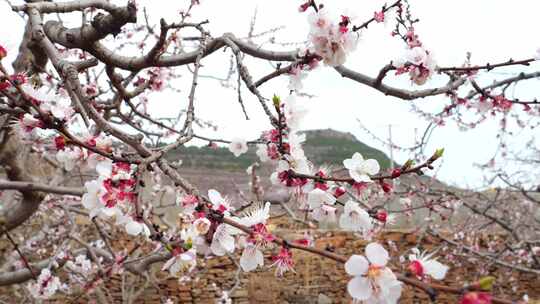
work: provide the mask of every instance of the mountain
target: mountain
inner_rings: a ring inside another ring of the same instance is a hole
[[[337,131],[330,129],[318,130],[303,131],[306,135],[306,141],[303,146],[307,157],[316,165],[320,165],[324,164],[338,166],[342,166],[342,161],[352,156],[354,152],[359,152],[366,158],[372,158],[377,160],[382,168],[388,168],[390,164],[390,159],[381,151],[371,147],[357,140],[352,134]],[[246,154],[236,157],[225,147],[214,148],[189,146],[190,147],[181,147],[171,152],[167,155],[167,159],[173,161],[181,159],[183,167],[229,170],[244,170],[253,163],[259,161],[255,152],[257,148],[251,147]]]

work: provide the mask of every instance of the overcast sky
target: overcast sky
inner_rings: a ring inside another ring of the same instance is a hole
[[[540,1],[475,0],[431,1],[410,0],[415,15],[421,20],[415,29],[427,49],[433,52],[439,66],[462,65],[467,51],[472,53],[472,62],[480,64],[532,57],[540,42],[532,32],[538,28],[537,14],[540,10]],[[360,129],[357,119],[381,138],[386,138],[391,123],[395,142],[407,146],[413,143],[415,130],[423,131],[428,123],[411,112],[409,102],[386,96],[368,87],[343,79],[331,68],[323,67],[309,74],[304,84],[304,91],[316,97],[303,101],[308,105],[309,113],[305,120],[304,129],[330,128],[352,133],[365,143],[389,151]],[[257,9],[256,33],[283,26],[275,35],[277,42],[300,42],[306,40],[308,29],[305,13],[299,14],[297,8],[301,1],[281,0],[270,1],[256,0],[247,1],[201,0],[201,5],[194,12],[192,21],[209,20],[208,28],[214,37],[229,31],[240,37],[246,36],[251,18]],[[447,182],[464,186],[478,186],[482,175],[472,164],[487,162],[495,151],[498,122],[489,122],[472,131],[461,132],[452,124],[436,129],[427,150],[443,147],[447,150],[438,177]],[[197,113],[201,118],[210,120],[220,126],[218,134],[203,130],[198,133],[210,136],[254,138],[270,127],[256,100],[245,89],[244,98],[250,121],[244,119],[234,90],[222,88],[216,80],[204,79],[200,83],[196,96]],[[345,66],[375,77],[380,68],[403,53],[403,43],[389,36],[392,29],[381,24],[374,24],[364,33],[356,51],[350,55]],[[0,5],[0,21],[4,34],[0,42],[13,50],[17,47],[24,28],[23,20],[2,1]],[[168,115],[185,106],[190,74],[185,74],[184,80],[177,83],[182,93],[153,95],[151,111],[159,115]],[[360,22],[372,17],[374,11],[379,10],[384,2],[379,0],[353,1],[332,0],[325,3],[328,9],[341,12],[345,9]],[[151,23],[158,24],[161,16],[170,22],[178,21],[178,11],[186,6],[187,1],[139,0],[139,5],[147,8]],[[206,75],[223,76],[227,74],[229,53],[218,52],[203,60],[201,74]],[[384,82],[408,89],[424,88],[444,84],[444,78],[434,79],[424,87],[413,87],[406,76],[399,77],[391,75]],[[275,93],[283,96],[287,94],[287,79],[285,77],[266,84],[261,90],[266,97]],[[269,64],[247,58],[246,62],[255,79],[273,70]],[[536,97],[534,87],[538,85],[537,79],[516,87],[516,97]],[[445,102],[444,98],[436,97],[418,101],[418,105],[423,109],[440,110]],[[503,69],[482,80],[487,81],[506,77],[517,69]],[[405,153],[395,152],[396,160],[401,163],[408,157]],[[526,134],[514,141],[521,143],[530,136]],[[295,49],[296,45],[279,47],[284,50]],[[535,63],[528,71],[539,67]],[[120,4],[127,1],[113,1]]]

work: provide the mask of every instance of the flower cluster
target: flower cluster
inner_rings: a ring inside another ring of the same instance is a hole
[[[436,68],[436,64],[433,57],[433,54],[429,51],[425,49],[415,33],[413,28],[410,28],[406,34],[407,48],[403,57],[393,61],[393,65],[397,68],[396,75],[402,74],[408,72],[412,82],[418,85],[422,85],[426,83],[428,79],[432,76]]]
[[[276,109],[280,111],[282,115],[281,128],[272,130],[263,134],[263,138],[268,143],[259,145],[257,153],[263,162],[268,161],[277,162],[277,168],[270,178],[273,184],[294,188],[300,193],[305,193],[314,187],[309,183],[306,178],[293,177],[292,172],[310,174],[312,170],[311,165],[305,155],[302,144],[305,140],[305,135],[299,133],[298,129],[302,120],[307,113],[305,108],[297,100],[296,95],[291,94],[282,102],[278,97],[274,97],[277,105]]]
[[[303,48],[299,50],[298,55],[300,61],[292,65],[289,71],[289,82],[288,89],[298,92],[303,88],[302,82],[307,76],[307,72],[313,70],[319,65],[319,61],[323,58],[318,55],[313,53],[309,49]]]
[[[334,22],[328,15],[326,9],[320,8],[317,12],[313,12],[309,15],[308,19],[310,27],[309,39],[310,43],[310,51],[320,56],[326,65],[334,67],[344,64],[349,53],[355,50],[359,37],[358,33],[351,30],[351,18],[342,14],[340,22]]]
[[[29,139],[33,139],[39,136],[39,130],[45,127],[45,125],[43,121],[37,118],[33,115],[28,113],[24,113],[26,114],[20,115],[18,120],[14,123],[13,128],[22,138]]]
[[[173,275],[190,271],[196,266],[196,253],[210,254],[221,256],[233,252],[237,247],[244,248],[240,261],[240,265],[244,271],[251,271],[264,264],[264,260],[261,250],[273,241],[273,236],[266,227],[266,222],[269,217],[270,203],[266,203],[262,206],[256,204],[236,217],[231,215],[234,210],[229,200],[214,189],[209,189],[208,194],[208,204],[203,204],[197,196],[191,194],[187,194],[180,197],[178,202],[182,210],[182,215],[189,224],[180,233],[180,245],[172,250],[173,256],[163,265],[163,270],[168,270]],[[246,234],[241,230],[222,222],[219,218],[231,219],[242,225],[251,229],[251,234]],[[198,208],[203,205],[204,209]]]
[[[344,207],[344,209],[339,222],[341,228],[345,230],[361,232],[365,235],[370,232],[373,227],[373,223],[370,215],[355,202],[351,201],[347,201]]]
[[[133,212],[136,195],[134,191],[135,180],[132,176],[133,167],[126,163],[114,163],[107,159],[97,163],[96,167],[99,177],[95,180],[89,181],[85,183],[86,192],[82,198],[82,203],[84,207],[90,211],[90,217],[98,216],[107,217],[115,216],[117,225],[124,225],[127,232],[132,235],[144,234],[149,236],[150,230],[138,215],[130,216],[129,214]]]
[[[148,71],[149,78],[148,83],[151,90],[156,91],[161,91],[164,89],[165,83],[167,83],[171,78],[171,74],[169,69],[156,67],[149,70]],[[144,81],[145,80],[140,80],[138,84],[143,86]]]
[[[54,295],[57,291],[63,288],[63,287],[59,278],[51,273],[50,269],[44,268],[38,277],[36,282],[29,285],[28,288],[32,296],[37,299],[48,299]]]
[[[47,127],[40,114],[44,115],[61,122],[66,123],[70,122],[75,112],[69,99],[65,96],[64,91],[57,92],[50,88],[43,86],[38,89],[27,83],[26,79],[24,75],[12,75],[10,81],[16,84],[19,84],[26,97],[36,108],[31,108],[30,112],[21,115],[14,125],[14,128],[22,138],[33,140],[40,136],[38,130],[43,129]],[[0,85],[0,90],[8,89],[12,91],[11,93],[19,92],[13,88],[10,82],[4,80]]]
[[[74,261],[70,260],[66,262],[66,267],[70,268],[70,269],[82,274],[88,274],[92,269],[92,265],[91,261],[84,255],[82,254],[76,257]]]
[[[492,114],[494,114],[498,111],[499,112],[506,113],[510,111],[512,107],[513,103],[509,100],[502,94],[497,95],[493,96],[486,95],[486,96],[483,95],[479,97],[477,102],[470,105],[472,107],[477,109],[480,114],[485,114],[491,111]]]
[[[28,84],[21,85],[26,94],[31,98],[33,103],[39,106],[42,111],[49,114],[62,121],[69,121],[73,114],[74,114],[74,110],[69,99],[67,98],[66,93],[61,89],[59,93],[45,86],[43,86],[38,89],[36,89]]]
[[[107,166],[111,163],[107,161],[106,162],[104,157],[87,149],[83,149],[77,146],[68,147],[66,138],[62,136],[58,136],[54,138],[54,144],[57,151],[56,156],[56,160],[63,166],[65,170],[70,171],[77,166],[82,165],[84,161],[86,165],[89,169],[95,169],[100,170],[103,165]],[[97,136],[93,136],[88,133],[84,133],[82,136],[82,142],[91,147],[106,153],[112,153],[112,142],[111,138],[103,134]],[[99,164],[100,168],[97,168]]]

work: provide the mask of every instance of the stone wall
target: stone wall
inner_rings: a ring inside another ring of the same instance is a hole
[[[346,287],[349,278],[345,273],[342,264],[306,252],[293,251],[295,263],[295,273],[289,272],[283,277],[275,277],[273,269],[264,269],[249,273],[239,273],[236,262],[227,256],[200,261],[201,265],[209,265],[203,272],[199,273],[196,279],[188,283],[179,283],[177,279],[168,279],[159,284],[159,293],[155,287],[148,287],[136,303],[162,303],[163,299],[170,298],[176,303],[186,303],[215,304],[221,295],[221,290],[229,290],[238,281],[238,285],[230,295],[234,303],[351,303],[351,299],[347,296]],[[498,267],[484,265],[498,280],[495,286],[495,294],[505,294],[515,300],[520,298],[526,293],[533,299],[540,299],[540,282],[537,277]],[[325,232],[319,234],[316,244],[317,248],[329,248],[340,254],[349,255],[354,253],[361,254],[366,243],[353,234],[344,232]],[[456,286],[457,280],[463,282],[478,279],[479,271],[472,262],[456,260],[448,274],[446,283]],[[393,257],[398,256],[415,245],[418,240],[417,234],[399,232],[388,232],[383,235],[384,240],[394,242],[397,246],[398,251],[389,251]],[[406,287],[400,303],[425,303],[430,301],[423,292]],[[440,240],[425,236],[422,241],[425,249],[434,249],[440,245]],[[446,295],[440,295],[436,303],[457,303],[457,297]],[[265,266],[271,265],[270,250],[265,255]],[[113,290],[120,291],[118,284],[113,284]],[[301,235],[303,231],[295,231],[295,234]],[[240,259],[238,253],[234,259]],[[393,262],[393,267],[400,266]]]

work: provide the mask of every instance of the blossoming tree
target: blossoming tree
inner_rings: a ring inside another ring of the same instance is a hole
[[[304,251],[339,262],[350,277],[346,290],[356,303],[398,303],[405,285],[422,290],[435,301],[440,293],[456,294],[462,303],[514,303],[510,295],[492,293],[493,277],[480,275],[474,282],[439,283],[452,268],[437,260],[437,253],[413,249],[407,257],[391,256],[378,235],[399,217],[409,217],[421,210],[428,210],[431,216],[418,226],[427,233],[439,236],[443,222],[465,207],[467,218],[486,223],[511,236],[505,248],[484,252],[466,244],[471,234],[447,240],[449,245],[467,248],[467,252],[508,268],[540,275],[538,221],[533,215],[540,201],[529,184],[496,172],[514,191],[497,190],[496,195],[431,189],[424,184],[397,192],[391,181],[407,176],[424,176],[443,156],[443,149],[386,170],[375,160],[354,152],[337,171],[313,166],[301,148],[306,136],[299,132],[308,106],[302,99],[302,82],[314,69],[334,69],[339,75],[404,101],[443,95],[448,103],[440,113],[415,111],[436,125],[453,118],[466,128],[490,119],[502,118],[505,131],[511,119],[533,126],[540,112],[537,100],[518,100],[506,96],[508,86],[540,76],[539,72],[517,74],[485,85],[476,77],[500,67],[530,65],[536,58],[477,65],[467,60],[460,67],[446,67],[436,61],[414,26],[417,22],[407,0],[383,4],[365,20],[347,15],[332,16],[327,9],[333,2],[305,1],[287,8],[305,15],[310,27],[304,46],[298,49],[264,48],[250,39],[241,39],[230,33],[215,37],[205,28],[209,20],[192,20],[190,12],[197,9],[198,1],[191,1],[177,20],[161,20],[159,28],[136,18],[138,7],[134,0],[118,5],[105,0],[77,0],[73,1],[28,1],[20,5],[10,4],[13,11],[25,17],[26,29],[12,69],[5,59],[7,53],[18,50],[0,48],[0,113],[1,132],[0,163],[5,173],[0,188],[17,192],[2,202],[0,213],[1,235],[13,245],[13,253],[7,258],[0,274],[0,286],[17,285],[36,300],[46,300],[60,293],[73,302],[90,295],[102,300],[102,282],[114,274],[125,271],[150,280],[148,270],[158,264],[161,271],[183,279],[196,276],[197,260],[241,252],[238,265],[245,273],[260,268],[274,268],[278,276],[294,269],[294,251]],[[292,197],[287,207],[293,221],[299,209],[318,227],[333,224],[367,241],[365,249],[350,257],[314,247],[312,239],[293,240],[274,234],[267,224],[274,204],[265,201],[254,165],[247,170],[252,179],[253,200],[248,209],[212,190],[204,193],[182,175],[182,165],[167,161],[165,155],[195,139],[227,144],[231,153],[238,157],[253,145],[260,160],[274,167],[270,182],[288,191]],[[206,125],[196,114],[202,110],[195,102],[204,61],[219,50],[232,53],[231,75],[237,75],[238,100],[247,118],[240,87],[248,88],[267,117],[268,130],[255,139],[211,139],[196,133],[196,125]],[[388,39],[398,39],[404,46],[403,56],[383,66],[378,74],[372,77],[345,65],[355,50],[361,33],[386,21],[392,25]],[[187,106],[176,119],[163,120],[147,111],[153,102],[153,92],[170,90],[182,96],[168,83],[182,73],[192,78],[187,97]],[[158,198],[180,208],[176,224],[165,228],[156,222],[152,201]],[[275,68],[259,79],[253,77],[244,58],[249,57],[272,63]],[[271,96],[264,95],[259,88],[279,77],[287,77],[290,85]],[[25,227],[38,216],[48,228],[48,237],[34,238]],[[138,242],[134,249],[117,251],[111,243],[127,235]],[[81,27],[67,28],[61,16],[75,12],[83,14]],[[412,82],[409,89],[384,84],[389,77],[407,77]],[[496,203],[510,196],[519,196],[530,211],[517,212],[521,205]],[[446,86],[424,89],[434,74],[448,78]],[[93,224],[91,231],[79,231],[74,215],[86,217]],[[32,248],[48,255],[44,260],[32,260],[27,257]],[[141,54],[126,55],[120,51],[127,45],[136,45]],[[399,199],[402,209],[392,210],[384,203],[391,198]],[[133,253],[143,246],[151,246],[152,252],[132,259]],[[66,186],[75,175],[80,178],[81,187]],[[464,122],[463,113],[475,114],[476,122]],[[270,250],[274,253],[271,261],[266,261],[263,252]]]

